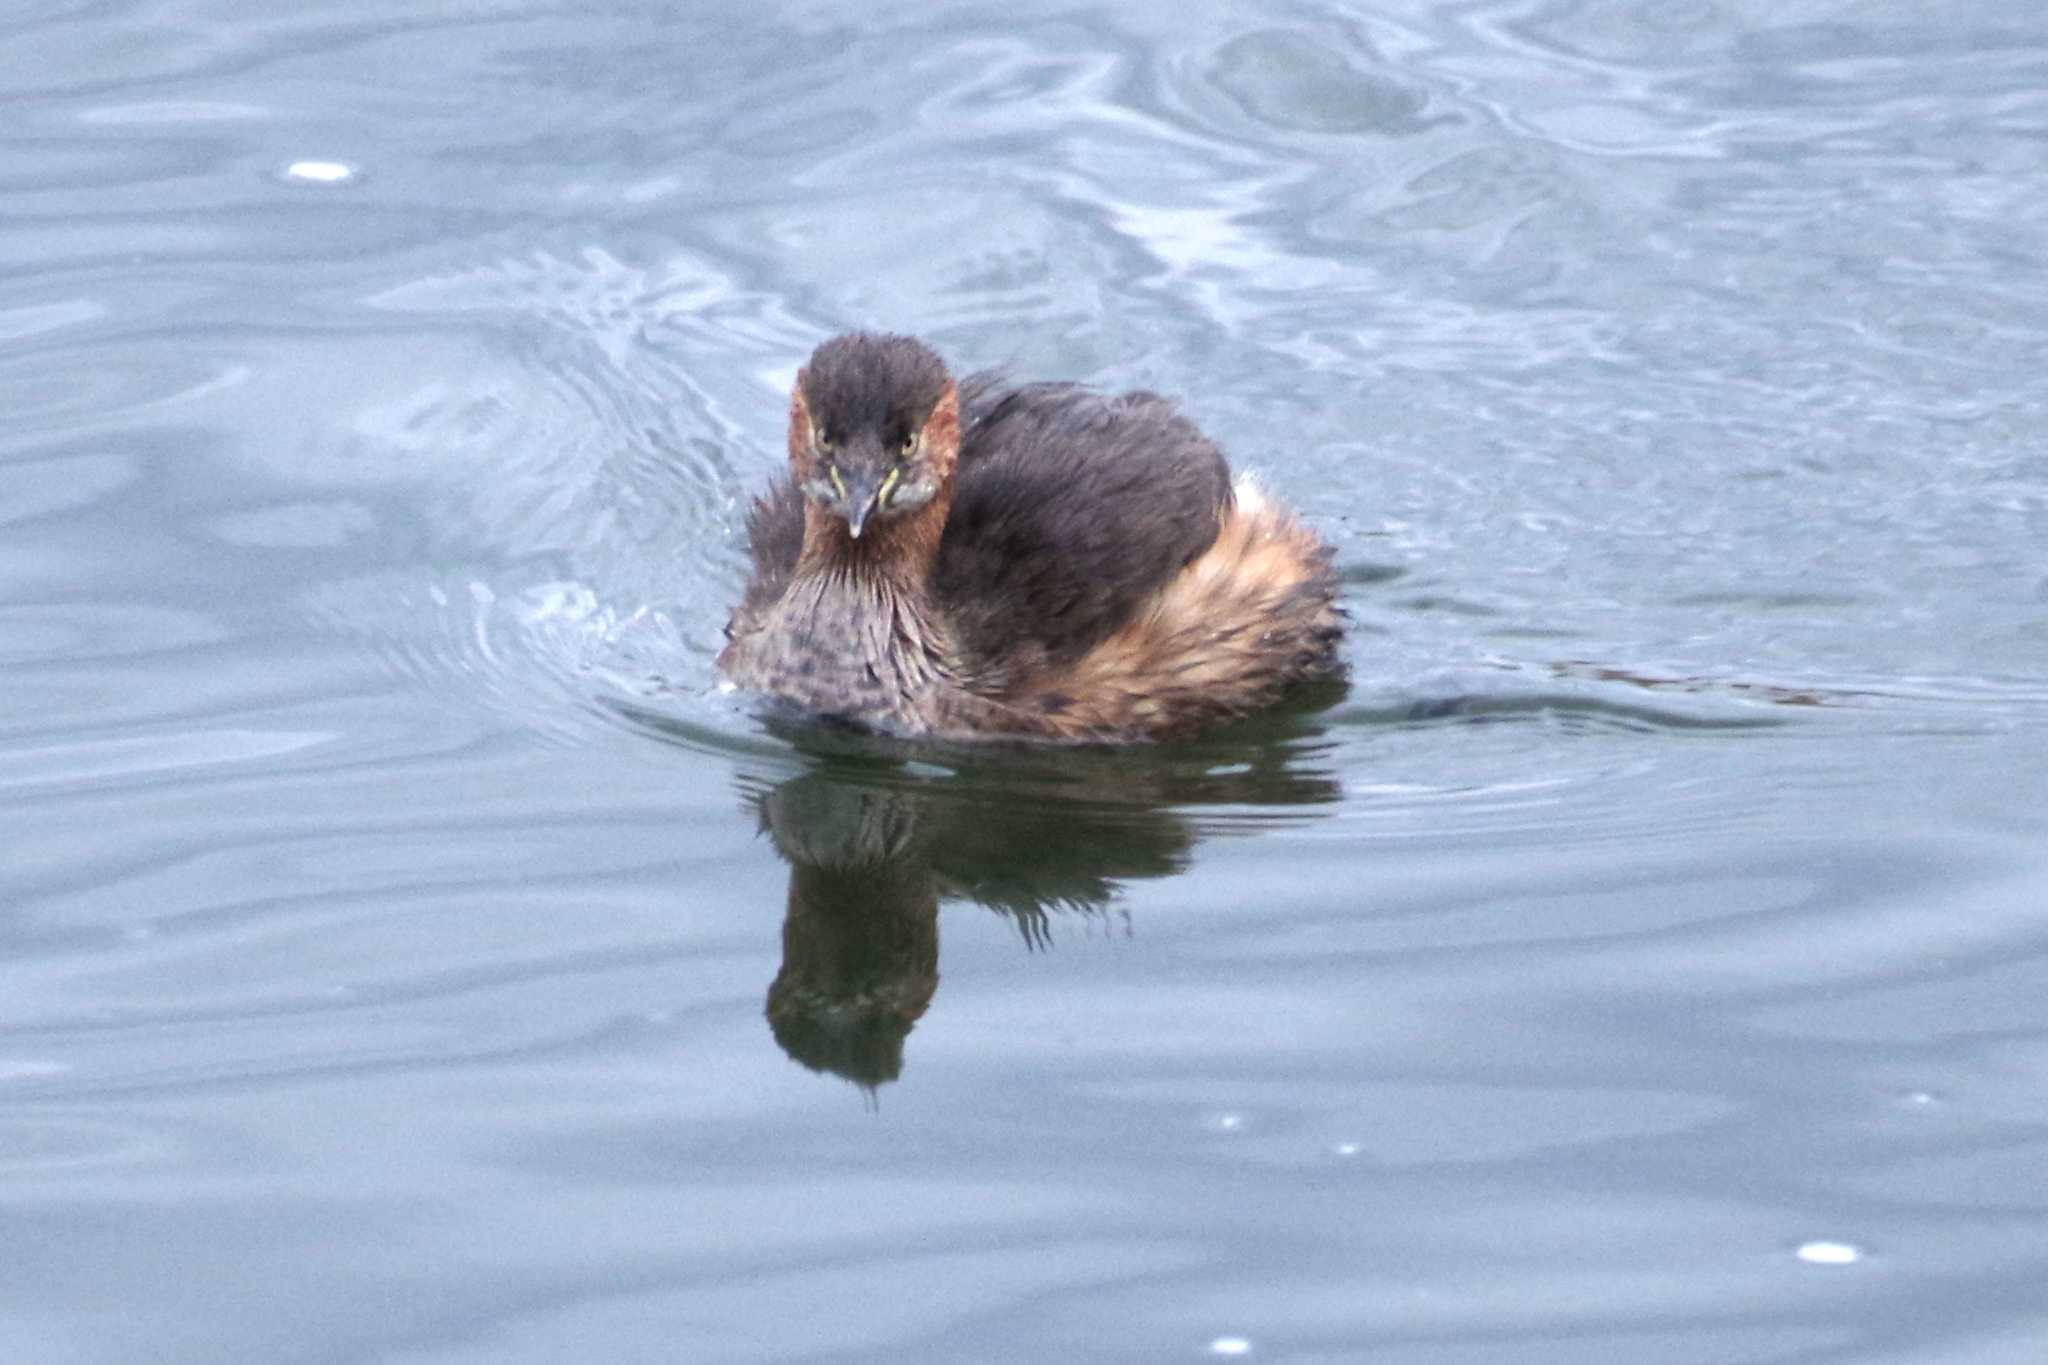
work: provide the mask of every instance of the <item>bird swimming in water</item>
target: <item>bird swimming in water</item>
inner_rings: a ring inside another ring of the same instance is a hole
[[[718,667],[734,683],[813,715],[895,735],[1119,742],[1173,737],[1270,705],[1299,684],[1335,674],[1342,619],[1329,546],[1245,479],[1233,486],[1222,452],[1164,398],[1144,391],[1109,396],[1069,383],[1009,384],[987,373],[954,380],[935,351],[912,337],[858,333],[825,341],[799,372],[790,398],[789,474],[754,503],[747,527],[755,572],[732,616]]]

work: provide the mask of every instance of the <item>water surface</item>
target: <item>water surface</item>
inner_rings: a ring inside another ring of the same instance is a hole
[[[0,1356],[46,1362],[1031,1360],[2031,1362],[2048,1323],[2048,455],[2041,446],[2048,336],[2048,27],[2024,4],[1518,2],[1122,6],[450,4],[30,0],[0,29],[0,820],[11,856],[0,878]],[[960,365],[1165,390],[1331,538],[1347,583],[1349,688],[1192,744],[1139,752],[898,751],[791,738],[717,690],[710,662],[743,574],[743,506],[777,465],[788,380],[819,338],[856,325],[918,330]]]

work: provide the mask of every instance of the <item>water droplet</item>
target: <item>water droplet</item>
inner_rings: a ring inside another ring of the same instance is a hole
[[[1209,1344],[1209,1349],[1212,1354],[1223,1356],[1242,1356],[1250,1353],[1251,1347],[1249,1340],[1241,1337],[1218,1337]]]
[[[328,184],[344,183],[356,177],[357,170],[346,163],[336,161],[302,160],[289,164],[284,171],[285,178],[299,183]]]
[[[1358,1155],[1361,1150],[1360,1144],[1353,1142],[1345,1142],[1337,1145],[1334,1149],[1336,1154],[1343,1157],[1352,1157]]]
[[[1863,1253],[1858,1247],[1849,1244],[1829,1241],[1814,1241],[1801,1244],[1794,1254],[1803,1262],[1815,1265],[1842,1266],[1856,1263],[1862,1259]]]
[[[1232,1132],[1240,1130],[1244,1124],[1244,1117],[1236,1113],[1224,1113],[1214,1116],[1210,1121],[1210,1126],[1221,1132]]]

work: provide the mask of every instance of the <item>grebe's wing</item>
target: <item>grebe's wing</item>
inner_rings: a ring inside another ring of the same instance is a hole
[[[803,497],[786,474],[777,478],[766,493],[753,501],[747,521],[747,534],[754,571],[727,629],[730,634],[783,595],[801,551],[804,529]]]
[[[934,591],[969,654],[996,665],[1024,650],[1051,663],[1074,658],[1115,631],[1156,589],[1211,546],[1231,499],[1229,472],[1220,450],[1164,398],[1146,391],[1106,396],[1072,384],[1003,385],[993,377],[978,374],[961,382],[962,438],[954,498],[934,569]]]

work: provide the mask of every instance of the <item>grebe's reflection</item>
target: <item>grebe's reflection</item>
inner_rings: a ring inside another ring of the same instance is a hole
[[[751,797],[778,853],[790,866],[781,967],[767,993],[766,1017],[778,1043],[795,1062],[875,1088],[901,1073],[905,1040],[932,1001],[939,979],[939,907],[945,901],[973,901],[1014,921],[1027,948],[1047,941],[1054,913],[1105,911],[1122,883],[1178,873],[1201,837],[1222,827],[1248,831],[1287,817],[1306,818],[1335,800],[1339,790],[1328,774],[1313,770],[1314,745],[1212,743],[1165,752],[1000,754],[971,758],[949,769],[865,753],[821,755],[821,766]],[[1203,819],[1202,807],[1258,807],[1233,821]]]
[[[782,965],[768,991],[766,1014],[775,1038],[789,1056],[814,1070],[830,1071],[871,1087],[893,1079],[900,1073],[904,1040],[929,1004],[938,984],[938,882],[923,848],[930,839],[923,813],[930,801],[920,792],[848,785],[823,772],[801,776],[768,793],[761,801],[762,820],[791,869],[784,924]]]

